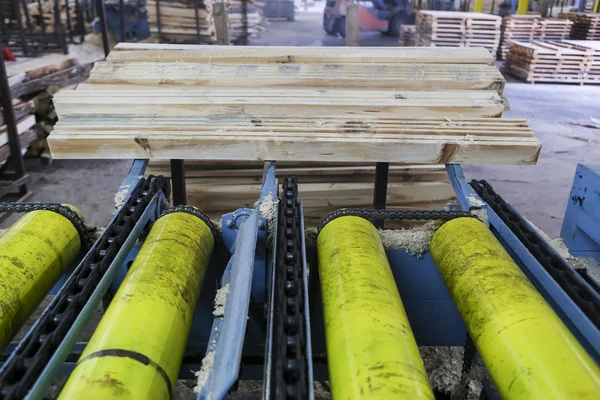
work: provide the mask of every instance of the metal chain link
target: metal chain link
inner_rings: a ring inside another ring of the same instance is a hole
[[[208,216],[198,208],[191,206],[184,205],[180,205],[171,208],[163,212],[160,217],[162,218],[166,215],[174,213],[181,212],[189,214],[195,216],[205,223],[210,229],[215,241],[215,247],[221,249],[222,252],[228,259],[231,255],[229,250],[226,246],[223,239],[222,232],[218,230],[216,226]]]
[[[371,221],[376,220],[439,220],[448,221],[457,218],[465,217],[472,218],[477,218],[477,216],[467,211],[444,211],[422,210],[394,210],[372,209],[350,208],[343,208],[331,212],[320,224],[317,231],[318,233],[330,222],[338,218],[345,216],[357,216]]]
[[[508,205],[501,196],[496,193],[491,185],[484,180],[472,180],[470,184],[477,193],[496,213],[566,293],[578,306],[596,327],[600,328],[600,295],[587,285],[571,265],[563,258],[556,254],[540,236],[530,228],[529,224]]]
[[[0,203],[0,213],[28,213],[34,211],[49,211],[54,212],[68,219],[77,231],[80,239],[82,248],[86,250],[92,246],[93,242],[90,232],[94,230],[93,228],[88,228],[84,223],[83,219],[73,210],[68,206],[57,203]]]
[[[295,177],[286,177],[283,182],[279,205],[279,212],[277,238],[277,254],[274,298],[270,300],[274,302],[273,333],[273,349],[274,359],[271,371],[272,377],[271,398],[276,399],[284,398],[289,399],[306,399],[308,395],[306,347],[306,322],[304,316],[304,301],[306,294],[303,289],[303,257],[301,249],[302,237],[297,182]]]
[[[56,352],[65,335],[72,327],[76,319],[110,266],[124,243],[129,236],[155,194],[161,190],[167,195],[170,189],[168,179],[161,176],[157,177],[152,176],[139,180],[126,203],[119,211],[84,259],[75,269],[61,289],[34,325],[0,369],[0,400],[24,399]]]

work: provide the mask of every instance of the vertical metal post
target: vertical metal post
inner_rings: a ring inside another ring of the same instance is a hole
[[[200,4],[200,0],[195,0],[194,3],[195,19],[197,39],[197,43],[200,44],[201,42],[200,25],[199,12]]]
[[[60,3],[59,5],[60,0],[54,0],[54,18],[55,34],[57,41],[58,45],[62,47],[64,54],[68,54],[68,44],[66,38],[66,34],[63,28],[62,23],[60,17]]]
[[[96,7],[98,16],[100,23],[101,31],[103,46],[105,57],[107,57],[110,51],[108,32],[104,2],[104,0],[96,0]]]
[[[385,162],[376,162],[375,179],[374,189],[373,204],[373,208],[378,209],[385,209],[386,207],[387,195],[388,181],[389,163]],[[379,228],[383,229],[385,223],[381,220],[375,220],[374,225]]]
[[[158,34],[158,39],[159,43],[162,43],[162,28],[160,10],[160,0],[156,0],[156,19]]]
[[[598,13],[600,10],[600,0],[595,0],[593,8],[593,12],[596,13]]]
[[[174,206],[183,205],[187,203],[186,195],[185,168],[184,160],[180,159],[173,159],[170,160],[173,204]]]
[[[84,43],[85,41],[85,32],[84,17],[85,11],[83,11],[83,4],[79,1],[81,0],[75,0],[75,4],[77,17],[77,25],[79,30],[80,38],[80,43]],[[83,0],[83,3],[85,3],[85,0]]]
[[[227,11],[223,2],[218,2],[213,4],[213,12],[214,18],[218,45],[230,45],[229,30],[227,14]]]
[[[346,8],[346,46],[356,47],[359,46],[359,29],[360,31],[359,22],[359,18],[358,11],[359,13],[358,4],[349,4]]]
[[[8,142],[10,151],[10,155],[7,163],[10,163],[14,170],[14,179],[19,179],[25,177],[25,169],[21,149],[20,137],[17,130],[16,123],[12,102],[12,98],[6,69],[4,61],[0,56],[0,104],[3,110],[3,114],[4,122],[7,128]],[[19,185],[19,195],[24,196],[27,192],[27,188],[26,184]]]
[[[17,21],[17,24],[19,36],[24,57],[29,54],[29,50],[28,46],[27,41],[23,27],[21,13],[21,7],[18,0],[13,0],[12,5],[15,12],[15,17]]]
[[[120,35],[120,41],[122,42],[126,42],[125,18],[125,7],[124,0],[119,0],[119,5]]]
[[[70,43],[73,43],[73,30],[71,22],[71,16],[69,4],[69,0],[63,0],[65,1],[65,5],[66,19],[67,23],[66,27],[68,31],[69,39]]]
[[[511,0],[511,13],[512,15],[516,14],[517,7],[518,1],[519,0]]]
[[[46,26],[45,21],[43,17],[44,13],[43,12],[42,1],[40,0],[38,0],[38,10],[40,18],[40,24],[42,32],[42,34],[45,34],[46,32]]]
[[[28,4],[26,0],[22,0],[21,2],[23,7],[23,11],[25,15],[26,25],[27,23],[27,28],[31,31],[33,31],[32,26],[30,15],[28,7]]]

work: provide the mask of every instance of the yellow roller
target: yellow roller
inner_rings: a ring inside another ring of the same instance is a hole
[[[7,345],[48,293],[64,271],[76,257],[80,249],[80,238],[76,229],[68,219],[52,211],[39,210],[27,213],[23,216],[0,236],[0,349]]]
[[[495,237],[483,223],[473,218],[459,218],[446,223],[436,231],[431,241],[430,252],[502,397],[508,399],[598,399],[600,395],[600,369],[533,286]]]
[[[172,213],[160,218],[153,226],[140,251],[60,395],[60,399],[169,399],[178,374],[203,280],[214,245],[214,239],[208,226],[197,217],[186,213]]]
[[[333,399],[434,399],[427,376],[387,259],[379,234],[372,224],[359,217],[347,216],[330,221],[319,234],[317,244],[322,295],[323,300],[328,363]]]

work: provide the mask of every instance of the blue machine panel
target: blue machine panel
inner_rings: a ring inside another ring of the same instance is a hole
[[[572,255],[576,257],[592,257],[600,262],[600,166],[590,166],[581,164],[577,167],[561,232],[561,236]]]

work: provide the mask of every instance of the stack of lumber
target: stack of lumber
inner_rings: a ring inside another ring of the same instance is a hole
[[[318,221],[341,206],[371,207],[375,161],[396,163],[391,167],[388,201],[392,208],[439,208],[454,196],[440,163],[476,163],[535,164],[541,146],[524,120],[497,119],[508,106],[502,95],[505,81],[492,62],[492,56],[483,48],[400,48],[249,47],[119,44],[104,62],[96,63],[88,85],[81,85],[74,91],[63,91],[54,98],[60,120],[48,139],[54,158],[150,158],[152,172],[166,173],[164,159],[186,159],[188,202],[210,212],[211,218],[240,207],[251,206],[258,198],[263,160],[276,160],[280,174],[298,175],[301,194],[310,222]]]
[[[529,42],[536,40],[560,41],[568,38],[570,33],[572,22],[564,19],[543,18],[538,14],[531,14],[529,15],[509,15],[504,17],[502,22],[501,37],[501,42],[498,54],[498,59],[505,59],[509,49],[510,41]]]
[[[196,19],[195,0],[172,0],[159,2],[162,40],[178,43],[192,42],[196,43],[198,40]],[[257,33],[257,26],[261,20],[261,16],[254,0],[245,1],[239,0],[226,0],[224,2],[228,11],[229,29],[230,40],[234,41],[241,38]],[[216,43],[216,30],[214,21],[213,8],[214,0],[199,0],[198,16],[200,39],[202,43]],[[155,0],[147,0],[147,9],[151,33],[158,35],[157,6]]]
[[[77,59],[67,55],[49,54],[42,57],[31,59],[21,59],[17,62],[10,62],[6,63],[9,84],[17,122],[17,130],[21,137],[21,146],[24,151],[29,148],[28,155],[50,157],[46,138],[58,119],[50,97],[60,89],[82,82],[88,79],[92,64],[80,65]],[[6,129],[2,116],[0,114],[0,162],[4,162],[9,152],[7,143],[8,137],[4,133]]]
[[[505,68],[507,72],[528,82],[555,82],[586,83],[598,83],[597,79],[589,74],[588,71],[598,58],[594,56],[594,48],[575,43],[543,41],[535,41],[531,43],[511,42]]]
[[[534,39],[554,41],[566,39],[569,37],[573,22],[565,19],[547,18],[539,19],[535,26]]]
[[[596,41],[584,40],[565,40],[563,43],[569,44],[574,46],[578,46],[589,50],[589,56],[588,61],[586,65],[585,70],[583,75],[586,83],[600,83],[600,40]]]
[[[42,32],[42,23],[46,32],[55,32],[56,27],[55,20],[55,0],[42,0],[39,4],[37,1],[31,2],[27,5],[32,26],[30,27],[33,32]],[[65,32],[69,32],[69,29],[73,30],[73,34],[78,33],[79,25],[77,24],[78,12],[77,6],[74,0],[69,1],[59,0],[58,4],[60,16],[60,22]],[[22,19],[24,26],[26,26],[26,18],[23,12]],[[68,23],[70,18],[70,28]],[[40,5],[41,3],[41,13],[40,10]]]
[[[420,46],[445,47],[484,47],[495,55],[500,41],[500,37],[501,17],[487,14],[470,12],[432,11],[425,11],[421,10],[417,14],[416,24],[417,42]]]
[[[399,45],[405,47],[411,47],[415,46],[416,36],[416,25],[400,25]]]
[[[575,40],[600,40],[600,13],[560,13],[558,18],[563,18],[572,21],[573,24],[570,33],[570,39]]]
[[[35,115],[33,114],[34,108],[33,101],[24,102],[19,99],[13,99],[13,107],[16,123],[16,129],[20,139],[21,145],[23,150],[26,150],[30,143],[37,138],[36,133],[33,128],[36,122]],[[0,164],[4,164],[7,160],[10,154],[10,151],[8,141],[7,125],[5,123],[3,115],[3,111],[0,107]]]

